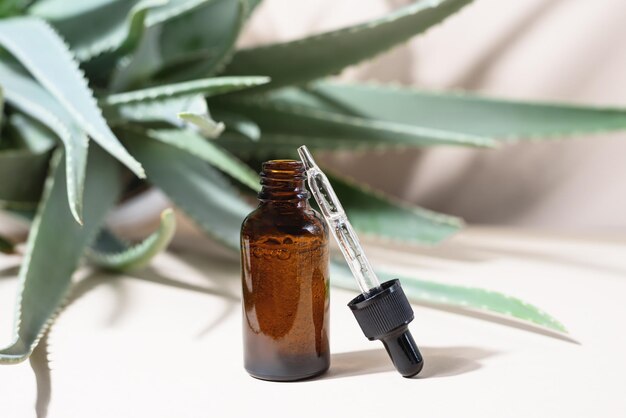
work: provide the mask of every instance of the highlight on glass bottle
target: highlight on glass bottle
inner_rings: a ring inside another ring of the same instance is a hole
[[[305,169],[302,162],[293,160],[274,160],[263,163],[261,177],[262,189],[258,196],[260,205],[243,221],[241,232],[241,248],[243,311],[244,365],[249,374],[260,379],[286,381],[305,379],[326,372],[330,363],[328,332],[329,322],[329,271],[328,234],[327,227],[320,215],[311,208],[308,202],[309,194],[305,186]]]

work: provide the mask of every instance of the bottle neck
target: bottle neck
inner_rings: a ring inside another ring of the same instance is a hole
[[[305,169],[302,162],[294,160],[270,160],[262,164],[261,181],[262,188],[258,196],[261,205],[274,207],[309,208],[308,201],[310,195],[305,186]]]

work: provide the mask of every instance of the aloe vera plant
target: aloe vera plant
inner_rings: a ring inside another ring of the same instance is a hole
[[[291,156],[301,143],[313,150],[342,150],[440,146],[493,147],[504,141],[563,136],[626,128],[626,112],[616,109],[505,101],[468,94],[433,92],[384,85],[336,83],[323,78],[378,54],[427,30],[468,4],[472,0],[425,0],[415,2],[378,20],[290,42],[236,50],[237,36],[260,0],[87,0],[71,2],[60,0],[7,0],[0,4],[0,208],[30,216],[32,223],[21,266],[13,342],[0,351],[0,363],[18,362],[27,358],[52,322],[69,290],[73,273],[83,258],[106,269],[122,271],[145,265],[152,256],[167,246],[176,226],[171,211],[164,211],[158,231],[136,245],[128,244],[103,227],[104,218],[122,194],[138,184],[136,177],[161,190],[212,238],[237,251],[240,222],[251,209],[245,195],[258,189],[257,175],[248,163],[263,158]],[[332,179],[355,227],[364,234],[421,244],[437,244],[463,227],[459,219],[401,203],[361,185],[338,177]],[[404,278],[405,288],[413,301],[457,306],[497,313],[558,331],[566,331],[558,321],[529,304],[495,292]],[[339,286],[350,286],[349,273],[337,263],[330,281]],[[0,237],[0,250],[10,252],[16,243]]]

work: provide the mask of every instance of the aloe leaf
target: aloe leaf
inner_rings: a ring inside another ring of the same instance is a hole
[[[264,146],[279,150],[292,149],[304,143],[311,149],[355,149],[445,145],[476,146],[487,147],[496,143],[489,137],[455,132],[449,130],[428,128],[392,121],[357,116],[329,107],[303,105],[289,96],[271,96],[231,100],[223,100],[209,103],[213,108],[243,115],[253,120],[260,127],[262,134],[259,143],[259,148]],[[247,144],[242,140],[229,145],[229,148],[239,147],[254,150],[255,145]],[[231,141],[231,136],[226,136],[225,140]]]
[[[5,94],[9,103],[40,122],[54,132],[62,142],[66,151],[65,156],[67,162],[65,166],[67,171],[66,176],[68,197],[71,213],[78,222],[82,222],[83,193],[88,147],[88,139],[84,132],[77,126],[72,117],[64,107],[60,105],[53,97],[36,82],[10,66],[0,62],[0,78],[5,84]],[[51,134],[45,130],[35,126],[27,120],[17,120],[15,129],[19,131],[24,138],[35,137],[42,137],[51,138]],[[34,180],[38,185],[41,177],[42,165],[37,165],[33,174],[39,173],[40,175],[32,177],[22,177],[27,184]],[[48,158],[39,154],[33,160],[42,162]],[[20,155],[21,159],[31,157]],[[22,169],[30,169],[31,166],[27,166]],[[25,191],[33,190],[25,187]],[[38,191],[42,190],[37,186]]]
[[[153,233],[141,242],[132,246],[127,246],[113,253],[108,252],[106,244],[100,244],[100,239],[97,239],[93,247],[87,251],[87,256],[90,262],[104,269],[121,272],[142,268],[150,262],[152,258],[165,249],[169,244],[174,235],[176,227],[176,222],[174,212],[170,209],[166,209],[161,214],[159,229]]]
[[[111,82],[111,88],[115,91],[123,91],[138,85],[167,83],[195,79],[216,73],[231,54],[234,43],[246,14],[247,3],[243,0],[206,0],[202,1],[189,1],[167,8],[161,14],[158,9],[148,16],[148,27],[133,55],[115,70]]]
[[[15,247],[14,249],[15,246],[10,240],[0,235],[0,253],[10,254],[14,253]]]
[[[329,175],[330,180],[352,223],[360,234],[374,236],[388,241],[407,242],[432,245],[444,240],[460,230],[463,225],[462,219],[434,212],[405,203],[387,196],[382,193],[350,180],[333,175]]]
[[[14,340],[10,345],[0,351],[0,363],[13,363],[25,360],[30,354],[60,309],[71,283],[71,277],[84,250],[93,238],[100,227],[108,210],[114,205],[121,190],[117,163],[97,147],[93,147],[90,153],[86,180],[84,214],[84,226],[79,226],[73,219],[67,209],[65,173],[64,163],[59,152],[53,159],[50,175],[47,179],[43,196],[28,237],[25,257],[20,270],[17,307],[14,329]]]
[[[564,104],[521,102],[488,98],[468,93],[430,92],[403,87],[366,84],[325,83],[316,83],[308,89],[308,98],[317,97],[317,103],[330,103],[353,114],[433,129],[444,129],[465,134],[491,137],[503,140],[536,139],[626,129],[626,109],[568,105]]]
[[[205,99],[200,93],[195,95],[166,98],[142,102],[134,102],[127,104],[121,104],[113,106],[104,106],[103,111],[106,119],[110,126],[115,126],[131,122],[151,122],[162,121],[177,126],[184,126],[184,122],[177,118],[177,114],[181,112],[191,112],[204,114],[208,114],[208,107]]]
[[[177,115],[178,118],[193,125],[207,138],[213,139],[218,137],[224,130],[225,126],[222,122],[217,122],[205,114],[201,114],[189,112],[179,112]]]
[[[116,106],[141,102],[150,102],[177,97],[194,95],[200,93],[208,97],[248,88],[269,82],[269,77],[253,76],[245,77],[218,77],[194,80],[180,83],[162,85],[155,87],[109,95],[100,101],[103,106]]]
[[[111,131],[103,117],[88,86],[70,52],[59,36],[44,22],[36,18],[14,18],[0,21],[0,44],[24,65],[28,70],[64,107],[80,127],[106,150],[123,163],[140,177],[145,176],[141,166],[124,148]]]
[[[134,0],[97,2],[87,6],[83,6],[71,13],[62,11],[68,6],[67,1],[54,0],[35,3],[29,10],[30,14],[44,18],[58,31],[69,44],[77,58],[81,61],[86,61],[105,52],[116,51],[122,52],[132,50],[139,41],[145,25],[145,20],[150,10],[165,3],[165,0]]]
[[[254,142],[260,141],[261,133],[260,127],[252,120],[242,115],[229,112],[223,112],[218,110],[217,112],[213,112],[215,118],[223,122],[227,131],[240,134],[247,139]]]
[[[239,50],[224,71],[228,75],[262,74],[270,76],[273,80],[270,84],[255,88],[254,91],[266,90],[288,85],[301,84],[338,72],[344,68],[386,51],[393,46],[403,42],[435,25],[456,12],[472,0],[422,0],[411,4],[381,18],[366,23],[289,42]]]
[[[27,147],[23,148],[12,148],[0,151],[0,201],[10,202],[13,206],[37,203],[39,199],[48,168],[49,160],[54,143],[49,132],[23,116],[16,113],[9,118],[6,133],[28,139],[21,142]]]
[[[209,235],[218,241],[233,249],[239,248],[239,231],[241,223],[252,207],[242,199],[237,191],[222,175],[203,160],[181,149],[137,134],[129,134],[125,138],[125,142],[129,148],[145,165],[150,181],[162,191]]]
[[[226,61],[230,59],[238,36],[244,21],[248,14],[248,3],[244,0],[214,0],[206,6],[168,22],[164,25],[161,39],[161,53],[165,60],[166,65],[174,69],[166,73],[164,80],[188,80],[218,72],[222,69]]]
[[[143,131],[134,131],[134,135],[140,135],[149,140],[158,141],[187,152],[209,163],[215,167],[256,191],[259,191],[259,177],[252,169],[232,155],[211,141],[207,141],[206,139],[191,131],[182,129],[174,130],[159,130],[151,129]]]
[[[422,280],[405,276],[400,278],[404,290],[410,300],[415,303],[422,303],[429,306],[436,305],[457,307],[466,310],[476,310],[491,314],[497,314],[563,333],[567,333],[566,328],[557,320],[537,307],[521,300],[501,293],[479,288],[452,285]],[[351,273],[344,262],[331,262],[331,283],[337,287],[360,291]],[[376,272],[381,280],[390,280],[399,276],[386,272]]]

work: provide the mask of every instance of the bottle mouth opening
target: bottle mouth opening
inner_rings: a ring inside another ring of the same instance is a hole
[[[278,180],[301,180],[305,178],[305,168],[303,163],[299,160],[285,159],[280,159],[276,160],[265,161],[262,165],[262,169],[261,176],[267,178]]]

